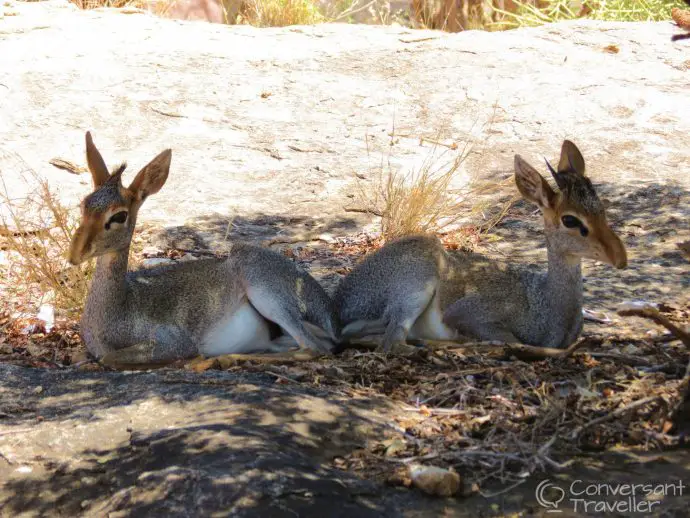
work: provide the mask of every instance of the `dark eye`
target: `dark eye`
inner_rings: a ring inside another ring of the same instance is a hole
[[[586,238],[589,232],[586,226],[582,222],[582,221],[575,217],[570,215],[564,215],[561,219],[564,226],[568,228],[574,228],[579,227],[581,235]]]
[[[122,224],[126,222],[128,214],[127,211],[121,211],[111,216],[107,223],[105,225],[106,230],[109,230],[112,223],[115,223]]]

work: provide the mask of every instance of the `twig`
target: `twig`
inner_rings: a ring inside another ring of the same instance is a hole
[[[219,252],[216,252],[210,249],[188,249],[175,247],[175,248],[170,249],[178,252],[182,252],[191,254],[208,256],[227,257]]]
[[[643,357],[636,356],[610,352],[592,352],[588,354],[593,358],[611,359],[622,362],[634,367],[639,366],[649,366],[653,363]]]
[[[684,346],[690,350],[690,333],[682,329],[671,322],[656,309],[649,305],[645,305],[640,307],[635,307],[627,306],[618,310],[618,314],[622,316],[637,316],[651,320],[664,327],[681,340]]]
[[[389,457],[385,460],[406,464],[410,464],[408,463],[434,459],[439,457],[439,455],[436,451],[422,456],[415,456],[403,458],[397,459],[399,458],[394,458]]]
[[[407,411],[429,413],[429,415],[442,415],[447,416],[462,415],[466,415],[468,411],[466,410],[451,409],[445,408],[423,408],[419,407],[403,406],[402,408]]]
[[[399,38],[399,41],[403,43],[414,43],[428,41],[432,40],[439,39],[439,37],[426,37],[422,38],[410,39]]]
[[[264,364],[281,363],[301,361],[308,361],[313,360],[322,356],[322,354],[308,350],[300,350],[292,352],[261,354],[230,354],[219,356],[214,358],[223,367],[226,365],[232,365],[238,362],[249,361]]]
[[[459,342],[443,340],[439,340],[423,339],[424,340],[415,341],[431,350],[452,350],[472,348],[480,347],[484,348],[497,347],[503,347],[505,343],[497,341],[477,341]]]
[[[384,216],[383,212],[373,209],[369,208],[353,207],[345,207],[342,209],[346,212],[361,213],[370,214],[374,215],[378,217],[382,217]]]
[[[88,171],[88,169],[82,166],[76,164],[68,160],[59,157],[55,157],[48,161],[50,164],[60,169],[66,170],[70,173],[77,175]]]
[[[472,450],[468,451],[447,452],[441,455],[445,458],[450,458],[458,460],[464,457],[480,456],[487,457],[511,460],[523,464],[528,464],[528,460],[514,454],[479,450]]]
[[[338,22],[338,21],[358,13],[367,9],[374,4],[375,4],[376,0],[371,0],[371,1],[358,8],[354,9],[352,6],[333,19],[332,22]],[[352,5],[354,6],[356,4],[356,3]]]
[[[0,458],[4,459],[9,465],[14,465],[14,462],[11,460],[5,455],[1,452],[0,453]]]
[[[294,379],[284,376],[281,375],[271,371],[266,370],[268,371],[264,371],[265,374],[268,374],[282,380],[296,384],[300,385],[300,382]]]
[[[187,118],[187,116],[179,113],[173,112],[167,112],[160,109],[154,106],[150,106],[149,108],[153,111],[161,115],[174,118]]]
[[[31,429],[26,428],[22,429],[16,429],[10,430],[0,431],[0,436],[2,436],[20,433],[29,432],[34,431]]]
[[[584,337],[575,342],[566,349],[560,349],[545,347],[537,347],[524,344],[506,344],[505,348],[506,356],[514,356],[521,360],[541,360],[549,358],[566,358],[570,356],[576,351],[586,346],[601,344],[602,339],[594,337]]]
[[[506,493],[517,487],[525,482],[526,482],[527,478],[523,478],[525,479],[520,479],[516,482],[507,487],[495,492],[491,493],[485,493],[479,490],[479,494],[485,498],[492,498]]]
[[[574,429],[570,436],[572,440],[576,439],[584,430],[605,422],[615,419],[624,415],[625,414],[650,403],[658,401],[662,399],[660,396],[650,396],[636,401],[598,418],[592,420]]]
[[[309,237],[303,234],[299,234],[301,235],[294,236],[276,237],[265,242],[265,246],[270,246],[276,244],[291,244],[303,242],[311,242],[322,241],[328,243],[329,239],[325,239],[321,236]]]

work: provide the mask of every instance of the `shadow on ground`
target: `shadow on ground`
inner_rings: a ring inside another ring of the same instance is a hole
[[[602,183],[594,185],[600,197],[609,199],[611,204],[607,211],[609,222],[627,247],[629,264],[625,270],[616,270],[609,266],[588,260],[583,260],[583,271],[585,278],[585,304],[589,309],[613,311],[621,301],[645,299],[654,302],[687,302],[690,298],[690,278],[687,261],[675,244],[690,238],[690,191],[678,185],[639,182],[624,186]],[[546,269],[546,253],[541,216],[535,213],[537,207],[520,200],[493,231],[501,238],[497,245],[489,245],[490,252],[506,260],[531,264],[542,271]],[[508,200],[511,194],[503,194],[495,207]]]
[[[88,373],[75,370],[39,370],[0,364],[0,516],[86,515],[91,516],[397,516],[496,516],[514,512],[549,516],[534,497],[537,484],[548,475],[536,475],[519,487],[488,498],[429,499],[417,491],[383,486],[333,468],[333,458],[400,432],[395,423],[406,411],[384,396],[353,397],[351,393],[281,382],[279,375],[212,372],[200,374],[166,369],[151,373]],[[687,300],[689,282],[687,265],[674,243],[690,237],[690,192],[674,185],[642,183],[631,186],[598,185],[599,193],[611,199],[610,220],[628,246],[631,267],[623,271],[586,262],[586,304],[593,309],[613,310],[621,300],[641,298],[666,303]],[[153,233],[160,246],[221,252],[228,238],[264,242],[276,239],[307,241],[322,234],[345,235],[359,227],[355,220],[322,221],[302,216],[279,217],[262,215],[249,218],[200,218],[182,226]],[[690,454],[678,451],[640,455],[604,452],[582,457],[565,472],[547,474],[564,489],[575,481],[635,483],[690,483]],[[501,240],[488,251],[506,259],[545,268],[545,254],[541,220],[531,205],[520,201],[493,231]],[[687,516],[687,498],[684,493],[658,497],[660,503],[646,515]],[[325,245],[327,266],[337,268],[337,254]],[[568,497],[561,506],[565,516],[586,514],[574,511]]]
[[[384,436],[387,427],[383,417],[393,406],[382,400],[358,400],[288,385],[276,385],[274,376],[241,376],[223,373],[194,374],[181,371],[161,371],[154,373],[107,373],[95,374],[33,370],[1,366],[4,389],[0,412],[7,435],[0,448],[0,472],[5,482],[0,494],[2,513],[57,514],[74,516],[83,513],[102,516],[118,511],[134,516],[167,515],[208,515],[216,511],[237,516],[301,516],[307,507],[318,516],[353,516],[394,515],[385,503],[367,503],[367,498],[377,495],[380,488],[327,466],[333,456],[357,449],[367,438]]]
[[[257,214],[252,216],[243,216],[227,217],[219,215],[197,217],[189,221],[184,225],[152,230],[152,240],[160,247],[213,251],[221,253],[227,250],[229,242],[238,240],[260,244],[274,240],[297,241],[301,240],[306,242],[318,239],[320,235],[340,236],[355,232],[360,226],[360,221],[354,218],[321,219],[302,215],[279,216],[275,215]]]
[[[143,373],[87,373],[74,370],[53,371],[0,365],[3,398],[0,404],[0,477],[5,482],[0,488],[0,515],[5,516],[295,516],[332,517],[369,516],[498,516],[519,511],[535,516],[549,516],[533,497],[538,483],[547,476],[565,490],[575,481],[607,483],[675,483],[690,480],[690,456],[686,453],[643,455],[598,453],[591,457],[583,457],[564,473],[538,474],[517,488],[487,498],[477,495],[467,498],[431,499],[414,490],[387,487],[332,468],[331,459],[363,446],[365,442],[395,434],[394,421],[405,412],[384,397],[355,398],[298,385],[276,383],[275,376],[208,372],[201,374],[172,370]],[[657,510],[668,516],[686,516],[688,503],[682,494],[659,495]],[[574,503],[566,501],[564,516],[585,514],[568,512]],[[610,496],[603,499],[615,503],[618,499]]]

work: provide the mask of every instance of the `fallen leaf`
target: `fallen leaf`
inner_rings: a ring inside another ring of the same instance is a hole
[[[603,50],[608,53],[616,54],[619,53],[620,49],[617,45],[613,44],[606,46]]]

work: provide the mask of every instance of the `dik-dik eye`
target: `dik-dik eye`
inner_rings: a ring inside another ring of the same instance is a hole
[[[119,224],[123,224],[126,222],[128,215],[127,211],[120,211],[111,216],[105,225],[105,229],[109,231],[111,224],[115,223]]]
[[[585,237],[587,236],[589,232],[587,228],[581,220],[574,216],[570,215],[564,215],[561,219],[564,226],[568,228],[579,228],[582,236]]]

